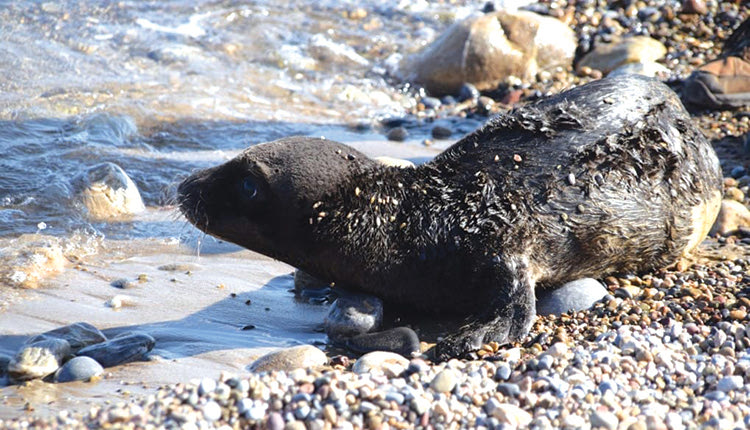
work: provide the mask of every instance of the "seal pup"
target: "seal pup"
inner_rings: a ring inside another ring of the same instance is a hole
[[[384,167],[343,144],[321,139],[293,137],[253,146],[225,164],[196,173],[183,181],[178,188],[180,209],[189,221],[205,232],[291,264],[319,278],[334,281],[336,285],[369,293],[418,311],[466,316],[465,324],[444,337],[436,346],[437,359],[460,356],[490,341],[504,343],[525,337],[535,316],[535,287],[552,287],[583,277],[600,278],[611,273],[640,272],[670,265],[700,244],[717,215],[721,199],[721,176],[717,156],[703,135],[697,130],[675,94],[659,81],[632,75],[592,82],[500,115],[426,163],[415,168]]]

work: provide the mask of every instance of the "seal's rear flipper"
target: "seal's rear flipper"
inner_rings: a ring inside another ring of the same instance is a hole
[[[462,356],[469,352],[480,349],[482,345],[493,341],[503,344],[519,340],[527,335],[536,314],[536,302],[534,290],[535,282],[530,278],[525,258],[503,258],[497,255],[493,260],[486,279],[494,285],[499,287],[495,298],[483,312],[471,318],[467,324],[461,327],[458,331],[447,336],[435,346],[435,356],[437,360],[442,361]]]

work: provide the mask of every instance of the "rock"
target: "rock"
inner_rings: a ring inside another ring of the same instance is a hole
[[[404,68],[409,74],[408,79],[422,85],[433,95],[456,94],[464,83],[470,83],[480,90],[493,88],[511,75],[525,79],[532,79],[537,74],[536,47],[534,42],[539,24],[531,19],[520,19],[504,11],[478,16],[473,16],[452,25],[443,34],[420,53],[408,60]]]
[[[456,384],[457,380],[455,373],[450,369],[444,369],[435,376],[430,383],[430,387],[434,390],[441,393],[447,393],[452,391]]]
[[[106,162],[91,167],[77,176],[72,181],[72,185],[80,202],[86,209],[89,216],[96,220],[107,219],[120,216],[135,214],[144,211],[145,207],[137,187],[121,167],[113,163]]]
[[[637,62],[635,63],[628,63],[620,66],[610,72],[608,76],[618,76],[628,74],[637,74],[650,77],[667,76],[671,72],[668,68],[656,62]]]
[[[729,187],[725,189],[724,193],[724,197],[725,199],[734,200],[739,202],[743,202],[745,197],[744,193],[739,189],[736,187]]]
[[[119,279],[116,279],[109,284],[113,287],[121,289],[128,289],[133,288],[138,285],[135,281],[127,279],[128,278],[123,278]]]
[[[497,385],[497,391],[501,393],[507,397],[518,397],[521,393],[520,387],[514,383],[501,383]]]
[[[540,315],[548,315],[552,314],[557,315],[570,311],[579,311],[588,309],[595,303],[603,298],[608,292],[606,288],[599,282],[591,278],[584,278],[569,282],[551,291],[545,291],[540,293],[537,299],[537,313]]]
[[[4,354],[0,354],[0,378],[6,375],[7,375],[8,371],[9,364],[11,363],[12,359],[13,358],[9,356]]]
[[[68,342],[62,339],[50,338],[23,346],[17,353],[8,366],[8,373],[13,381],[20,381],[42,378],[54,373],[71,354],[71,350]]]
[[[95,360],[89,357],[83,356],[75,357],[65,363],[56,373],[55,378],[56,382],[88,381],[93,377],[101,375],[104,371],[102,366]]]
[[[387,139],[393,141],[405,141],[408,136],[408,131],[403,127],[396,127],[392,129],[387,133]]]
[[[375,351],[384,351],[393,352],[408,357],[420,351],[420,341],[416,333],[411,329],[407,327],[398,327],[389,330],[371,333],[361,334],[347,339],[343,339],[343,344],[347,348],[357,352],[364,353]]]
[[[707,13],[708,9],[706,5],[704,0],[684,0],[682,4],[682,12],[688,14],[698,14],[703,15]]]
[[[473,85],[469,83],[463,83],[460,87],[458,91],[457,98],[459,102],[463,102],[467,100],[475,100],[479,98],[481,94],[479,90]]]
[[[525,428],[532,422],[532,415],[515,405],[504,403],[500,403],[497,399],[493,397],[486,402],[484,407],[486,412],[490,415],[498,419],[502,423],[507,424],[515,428]]]
[[[203,415],[206,420],[211,422],[219,420],[221,417],[221,408],[219,404],[213,400],[209,400],[202,408]]]
[[[155,344],[155,339],[146,333],[134,332],[128,332],[120,335],[108,341],[89,346],[78,351],[78,356],[87,356],[92,358],[101,364],[105,368],[141,359],[146,353],[152,350]]]
[[[53,338],[62,339],[68,342],[72,354],[75,355],[81,349],[88,346],[106,341],[107,340],[104,334],[91,324],[84,322],[78,322],[49,331],[48,331],[33,337],[27,342],[28,344]]]
[[[599,70],[605,74],[607,74],[621,66],[630,63],[643,63],[654,62],[663,57],[666,53],[666,48],[661,42],[646,36],[635,36],[627,38],[621,39],[608,44],[599,45],[593,50],[583,56],[578,63],[576,70],[580,73],[584,67]]]
[[[446,139],[450,137],[452,133],[451,129],[441,126],[434,126],[431,132],[431,135],[436,139]]]
[[[308,273],[298,269],[294,273],[294,280],[295,292],[299,293],[303,290],[314,289],[312,290],[321,289],[330,289],[331,283],[319,279]]]
[[[591,426],[594,427],[601,427],[610,430],[616,430],[619,423],[617,416],[611,412],[605,411],[596,411],[591,414],[590,418]]]
[[[538,29],[534,42],[536,46],[537,54],[536,59],[539,70],[551,70],[557,67],[561,67],[566,68],[571,65],[578,45],[576,36],[573,30],[566,24],[560,20],[554,17],[519,11],[517,15],[538,22]]]
[[[721,207],[717,218],[709,234],[714,234],[727,235],[737,231],[740,227],[750,227],[750,212],[744,204],[733,200],[724,199],[721,204]]]
[[[373,159],[386,166],[405,168],[411,168],[415,167],[414,163],[408,160],[393,157],[383,156],[378,156]]]
[[[327,363],[327,358],[324,352],[317,348],[311,345],[302,345],[300,346],[284,349],[267,354],[257,359],[249,366],[249,370],[253,372],[280,371],[289,371],[300,368],[306,368],[322,366]]]
[[[433,97],[423,97],[420,101],[425,108],[426,109],[438,109],[441,105],[442,104],[440,100],[440,99]]]
[[[723,392],[730,392],[728,391],[738,390],[742,388],[744,384],[742,376],[734,375],[736,376],[728,376],[724,377],[718,381],[716,389]]]
[[[364,373],[370,373],[374,371],[381,371],[390,377],[395,377],[403,373],[409,364],[409,360],[398,354],[390,352],[380,351],[375,351],[364,355],[358,359],[352,367],[352,371],[359,374]]]
[[[329,337],[336,339],[353,336],[377,330],[382,323],[383,315],[383,304],[382,300],[376,297],[362,294],[346,294],[340,296],[332,305],[324,321],[324,328]]]

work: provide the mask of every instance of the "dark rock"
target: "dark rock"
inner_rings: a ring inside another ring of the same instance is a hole
[[[81,349],[88,346],[103,342],[107,340],[104,334],[98,329],[89,323],[83,322],[78,322],[55,329],[32,337],[26,344],[29,344],[44,340],[52,339],[52,338],[65,340],[69,344],[72,354],[75,355]]]
[[[89,346],[80,350],[77,355],[90,357],[97,361],[104,367],[110,367],[140,359],[155,346],[155,339],[148,334],[136,332],[129,332],[116,337],[108,341]]]
[[[477,88],[473,85],[469,83],[465,83],[461,85],[461,86],[458,92],[458,101],[461,102],[468,100],[475,100],[479,98],[481,94]]]
[[[452,96],[451,95],[447,95],[441,98],[442,105],[453,105],[456,103],[456,99]]]
[[[383,315],[383,304],[382,300],[376,297],[362,294],[347,294],[339,297],[332,305],[329,312],[324,321],[324,328],[329,337],[336,339],[357,335],[373,331],[378,329],[382,323]]]
[[[113,287],[121,289],[129,289],[134,287],[137,286],[137,283],[131,280],[125,278],[121,278],[113,281],[109,284]]]
[[[375,351],[384,351],[393,352],[407,357],[411,357],[415,353],[420,351],[420,342],[416,333],[411,329],[407,327],[399,327],[379,332],[362,334],[343,340],[344,346],[356,352],[365,353]]]
[[[18,352],[8,366],[8,373],[13,381],[21,381],[33,379],[43,378],[57,371],[61,365],[71,354],[71,350],[68,342],[62,339],[50,338],[25,345]]]
[[[501,393],[507,397],[518,397],[521,393],[520,387],[516,384],[512,383],[499,383],[497,387],[497,391]]]
[[[390,130],[387,135],[388,140],[395,141],[403,141],[407,138],[408,134],[408,131],[403,127],[397,127]]]
[[[434,126],[431,132],[432,136],[436,139],[446,139],[450,137],[452,133],[452,132],[449,128],[441,126]]]
[[[101,375],[104,371],[102,366],[95,359],[85,356],[81,356],[73,358],[64,364],[57,372],[54,379],[58,382],[84,381],[88,381],[93,377]]]
[[[541,315],[548,315],[552,314],[557,315],[570,311],[578,311],[585,310],[589,308],[607,294],[606,288],[599,282],[591,278],[583,278],[578,280],[569,282],[551,291],[542,292],[537,299],[537,313]]]

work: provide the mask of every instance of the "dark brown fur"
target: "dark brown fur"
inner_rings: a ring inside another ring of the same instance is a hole
[[[460,355],[490,341],[506,342],[526,336],[535,313],[535,287],[556,285],[583,277],[601,277],[614,272],[638,272],[671,264],[706,235],[696,223],[696,213],[714,218],[721,178],[714,150],[695,127],[672,91],[658,81],[633,76],[598,81],[499,116],[424,165],[411,169],[382,167],[342,144],[317,139],[291,138],[252,147],[225,165],[195,174],[179,186],[181,209],[188,219],[204,231],[281,260],[322,278],[424,311],[468,316],[468,323],[437,344],[440,358]],[[245,178],[258,185],[258,192],[250,199],[238,185]]]

